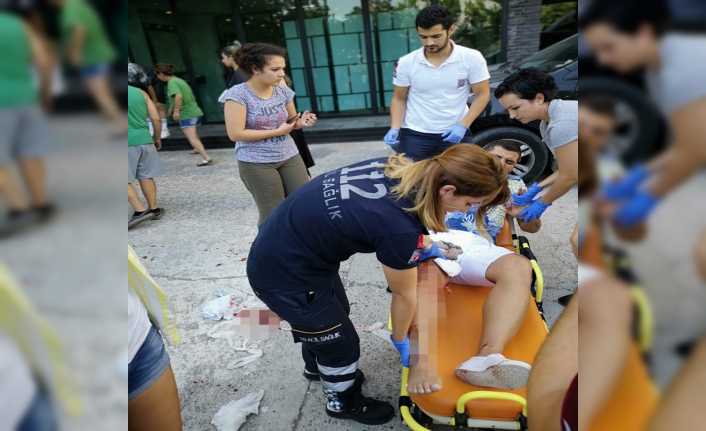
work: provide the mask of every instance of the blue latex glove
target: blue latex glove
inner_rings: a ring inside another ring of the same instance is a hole
[[[512,194],[512,204],[516,206],[526,206],[530,205],[535,197],[542,189],[537,182],[534,182],[526,191],[525,193],[520,195],[516,194]]]
[[[636,194],[641,183],[650,176],[650,172],[645,166],[641,165],[632,169],[621,178],[615,181],[612,181],[603,186],[601,193],[602,197],[611,201],[617,201],[630,198]]]
[[[390,128],[383,138],[384,142],[389,146],[393,147],[399,143],[399,135],[400,129],[396,128]]]
[[[410,342],[409,337],[405,337],[404,341],[398,342],[394,339],[390,334],[390,339],[394,346],[400,354],[400,361],[403,366],[408,368],[410,359]]]
[[[419,261],[424,261],[433,258],[446,258],[443,252],[436,242],[432,242],[431,247],[423,249],[420,253],[419,257]]]
[[[644,221],[661,200],[654,196],[647,191],[639,191],[613,214],[613,218],[616,223],[623,227],[630,227],[635,225]]]
[[[545,210],[551,205],[544,202],[540,199],[535,199],[529,206],[525,208],[519,213],[518,218],[524,222],[528,222],[540,218]]]
[[[456,124],[441,135],[443,141],[448,143],[457,144],[461,141],[467,132],[467,128],[460,124]]]

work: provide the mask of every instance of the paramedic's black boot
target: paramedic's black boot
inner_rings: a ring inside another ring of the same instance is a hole
[[[328,399],[326,409],[326,413],[332,417],[342,419],[351,419],[357,422],[369,425],[378,425],[386,423],[395,417],[395,410],[391,404],[371,398],[365,397],[362,393],[362,387],[363,378],[359,375],[355,380],[354,384],[348,389],[342,392],[338,392],[327,390],[323,390]]]

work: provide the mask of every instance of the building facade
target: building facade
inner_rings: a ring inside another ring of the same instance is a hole
[[[160,62],[176,64],[177,73],[190,83],[204,111],[206,122],[223,122],[222,108],[216,100],[224,88],[223,69],[220,63],[220,49],[235,40],[245,42],[268,42],[285,47],[288,51],[287,72],[292,78],[298,109],[316,111],[320,116],[378,114],[387,113],[392,93],[392,71],[398,58],[420,46],[414,23],[417,11],[433,1],[411,0],[135,0],[129,2],[129,54],[132,61],[148,66]],[[458,30],[453,37],[458,43],[480,50],[491,64],[534,52],[539,46],[541,0],[442,0],[459,18]],[[517,3],[524,13],[514,13],[513,4]]]

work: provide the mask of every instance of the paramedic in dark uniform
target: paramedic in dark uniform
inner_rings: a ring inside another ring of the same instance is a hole
[[[364,161],[323,174],[313,179],[281,203],[262,226],[252,246],[248,260],[247,273],[254,292],[269,308],[291,324],[294,342],[301,342],[307,378],[321,378],[327,400],[326,411],[331,417],[351,419],[369,425],[385,423],[395,416],[391,404],[362,396],[361,387],[364,377],[357,367],[360,354],[358,335],[349,317],[350,307],[338,272],[340,264],[356,253],[376,253],[392,291],[391,313],[393,325],[392,342],[400,353],[402,363],[409,367],[409,339],[407,335],[416,309],[417,264],[430,257],[445,257],[445,244],[431,242],[427,230],[445,231],[444,218],[447,211],[465,211],[472,205],[481,205],[482,210],[505,201],[509,196],[506,175],[493,157],[476,145],[453,146],[432,159],[414,162],[400,155]]]

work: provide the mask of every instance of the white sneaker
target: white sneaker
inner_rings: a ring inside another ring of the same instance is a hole
[[[501,354],[492,354],[487,356],[474,356],[460,365],[455,371],[457,377],[466,382],[475,386],[508,389],[513,389],[526,386],[531,368],[531,366],[525,362],[507,359]]]

